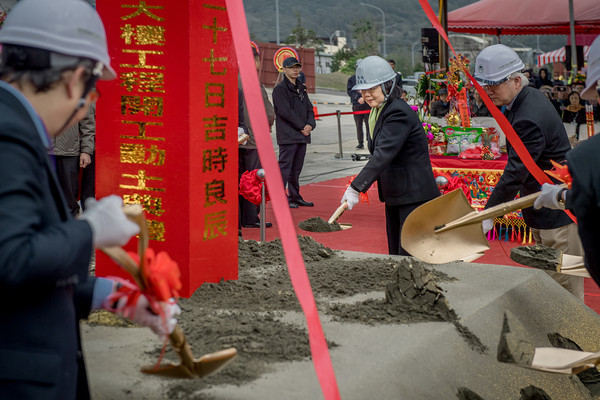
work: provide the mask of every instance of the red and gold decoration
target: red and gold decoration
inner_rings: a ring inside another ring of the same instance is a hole
[[[590,138],[595,135],[594,120],[594,115],[593,106],[589,104],[588,103],[585,107],[586,111],[586,122],[588,138]]]
[[[506,156],[496,160],[486,161],[479,159],[460,159],[448,156],[431,156],[433,171],[440,190],[443,194],[459,188],[464,192],[472,207],[479,211],[483,210],[493,189],[498,182],[506,165]],[[522,218],[521,211],[509,213],[502,218],[495,218],[495,228],[488,235],[489,240],[497,239],[508,241],[518,241],[524,244],[532,241],[531,232]]]
[[[549,176],[554,178],[561,182],[566,184],[569,189],[571,188],[572,184],[572,178],[569,172],[567,165],[560,164],[551,159],[552,166],[554,167],[550,170],[545,171]]]
[[[276,68],[279,72],[283,72],[283,62],[286,58],[293,57],[300,61],[297,51],[291,47],[281,47],[276,51],[274,55],[273,62]]]
[[[115,193],[122,196],[125,204],[141,204],[148,220],[151,246],[159,253],[165,251],[176,256],[181,270],[181,296],[188,297],[204,282],[217,282],[223,279],[237,279],[238,212],[237,141],[237,63],[235,58],[225,0],[214,0],[209,2],[156,0],[151,2],[134,0],[127,2],[99,1],[97,7],[106,27],[111,63],[117,74],[117,80],[99,83],[102,99],[97,103],[96,172],[97,197]],[[122,271],[99,253],[96,272],[100,276],[112,275],[123,276]]]
[[[468,70],[469,66],[469,61],[463,54],[458,54],[458,56],[449,60],[449,66],[447,75],[448,98],[451,103],[450,115],[453,121],[448,120],[449,125],[454,126],[471,127],[470,116],[470,111],[468,103],[468,91],[471,86],[470,80],[465,77],[463,70]]]

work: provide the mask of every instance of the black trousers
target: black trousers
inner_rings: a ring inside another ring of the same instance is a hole
[[[238,153],[239,156],[238,161],[239,168],[238,169],[238,182],[244,172],[262,168],[261,167],[257,149],[249,149],[239,148]],[[258,212],[259,213],[260,206],[254,204],[245,199],[243,196],[239,195],[239,229],[243,225],[251,225],[259,222]]]
[[[88,198],[95,198],[95,155],[91,155],[91,163],[86,167],[82,169],[81,175],[80,192],[81,206],[83,211],[85,211],[85,200]]]
[[[366,134],[369,135],[369,127],[368,123],[369,113],[365,113],[363,114],[353,114],[354,119],[356,127],[358,144],[364,144],[364,138],[363,123],[366,130]],[[353,111],[359,111],[364,110],[360,107],[353,106]]]
[[[299,179],[303,166],[307,147],[306,143],[296,143],[294,144],[289,144],[279,145],[279,165],[284,185],[284,188],[287,184],[288,192],[288,200],[292,202],[296,201],[303,200],[299,192]]]
[[[77,203],[79,196],[79,164],[80,156],[59,156],[55,156],[56,164],[56,170],[58,178],[67,202],[68,207],[72,215],[75,216],[79,214],[79,204]]]
[[[390,255],[411,255],[403,249],[401,243],[401,233],[404,222],[408,215],[416,208],[426,202],[420,202],[403,205],[393,206],[385,205],[386,227],[388,243],[388,250]]]

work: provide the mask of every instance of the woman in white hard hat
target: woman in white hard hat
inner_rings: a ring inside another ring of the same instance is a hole
[[[600,164],[597,159],[600,152],[600,135],[597,134],[590,139],[583,141],[566,155],[568,168],[572,179],[572,189],[567,190],[560,186],[546,184],[542,185],[542,193],[534,204],[534,208],[569,209],[576,215],[578,223],[578,230],[585,254],[585,265],[595,282],[600,285],[600,236]],[[600,36],[598,36],[590,47],[588,55],[588,77],[586,87],[582,93],[582,98],[592,101],[597,101],[599,97],[600,65]]]
[[[368,148],[372,156],[365,166],[348,187],[342,199],[342,203],[346,201],[350,210],[358,203],[359,192],[366,192],[373,183],[377,180],[379,198],[385,205],[387,238],[389,254],[409,255],[401,246],[401,231],[405,219],[416,207],[440,195],[434,178],[428,151],[428,143],[420,120],[417,115],[405,101],[400,98],[402,94],[396,84],[397,76],[387,61],[380,57],[371,56],[362,60],[356,70],[356,84],[352,89],[360,91],[364,99],[371,108],[369,119],[370,133],[367,138]]]

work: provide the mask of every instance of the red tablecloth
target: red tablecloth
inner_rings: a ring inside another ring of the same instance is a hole
[[[503,170],[507,162],[507,155],[502,153],[501,157],[495,160],[461,159],[456,156],[451,156],[429,155],[432,163],[432,167],[437,168],[471,169],[475,170],[480,169]]]

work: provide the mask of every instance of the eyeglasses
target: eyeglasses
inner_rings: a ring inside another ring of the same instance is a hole
[[[506,78],[506,80],[504,80],[501,82],[494,85],[487,85],[483,86],[484,90],[489,91],[494,91],[500,87],[502,85],[511,80],[513,80],[516,78]]]
[[[374,86],[374,87],[366,89],[361,89],[358,91],[362,94],[365,93],[372,94],[376,91],[379,86]]]

